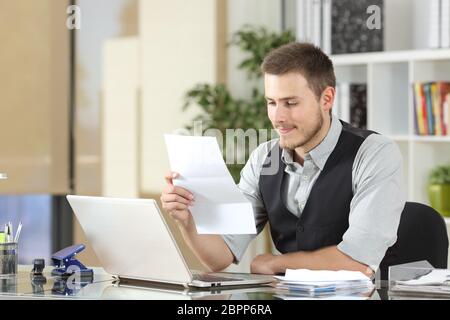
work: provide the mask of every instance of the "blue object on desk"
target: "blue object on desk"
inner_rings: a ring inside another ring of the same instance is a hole
[[[53,295],[54,294],[66,296],[74,296],[78,294],[80,290],[89,284],[93,282],[92,281],[79,283],[76,285],[69,285],[65,279],[61,278],[60,278],[56,280],[55,279],[52,290]]]
[[[88,277],[92,279],[93,275],[93,270],[86,267],[81,262],[74,258],[77,254],[85,249],[85,247],[82,243],[65,248],[57,252],[52,255],[52,259],[53,265],[57,267],[51,272],[52,276],[68,277],[76,273],[80,275],[83,278]]]

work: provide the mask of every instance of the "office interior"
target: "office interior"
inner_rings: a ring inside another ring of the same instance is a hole
[[[185,93],[200,83],[223,84],[236,99],[251,99],[253,86],[261,86],[258,79],[251,79],[238,65],[247,57],[240,48],[229,43],[234,34],[248,25],[277,34],[290,30],[298,39],[302,36],[315,41],[306,31],[314,21],[308,18],[303,0],[175,0],[163,1],[141,0],[0,0],[0,153],[0,172],[7,174],[8,179],[0,181],[0,223],[11,221],[16,225],[22,220],[23,226],[19,250],[19,263],[30,264],[34,258],[45,258],[49,264],[52,253],[72,244],[83,243],[88,247],[77,257],[87,266],[101,266],[65,199],[66,194],[135,198],[152,198],[158,201],[165,184],[164,175],[170,168],[162,135],[192,125],[195,118],[202,110],[196,106],[183,110]],[[450,48],[447,44],[433,41],[434,15],[426,19],[420,18],[430,12],[440,17],[445,5],[428,10],[430,1],[385,0],[373,2],[381,5],[380,50],[366,52],[330,53],[334,64],[338,83],[364,83],[366,87],[367,128],[389,136],[397,143],[403,155],[405,183],[408,200],[429,204],[428,179],[431,170],[437,166],[450,164],[450,135],[424,134],[416,130],[412,84],[416,82],[450,81]],[[229,267],[229,271],[248,272],[251,259],[258,254],[275,251],[267,227],[250,246],[240,264]],[[200,270],[204,268],[184,243],[175,224],[166,219],[191,268]],[[132,230],[122,230],[122,235],[132,236]],[[450,218],[445,219],[450,230]],[[366,13],[368,17],[377,10]]]

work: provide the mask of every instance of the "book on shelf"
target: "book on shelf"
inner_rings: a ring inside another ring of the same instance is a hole
[[[413,48],[416,49],[441,48],[446,48],[450,47],[450,0],[412,0],[412,18],[414,22],[421,22],[412,24],[413,44]]]
[[[380,8],[381,15],[383,15],[383,0],[329,0],[331,7],[331,15],[323,18],[325,19],[331,19],[331,23],[326,25],[331,25],[331,37],[326,41],[331,41],[331,45],[324,45],[324,47],[331,47],[331,54],[336,54],[379,51],[383,51],[383,18],[381,17],[380,28],[369,29],[367,25],[367,21],[371,15],[367,13],[367,8],[374,5]],[[323,31],[330,32],[329,30]]]
[[[448,93],[445,98],[445,101],[443,106],[444,112],[443,111],[444,119],[444,123],[446,127],[446,134],[449,135],[450,135],[450,93]]]
[[[354,126],[363,129],[367,129],[367,84],[350,84],[350,123]]]
[[[412,0],[411,3],[413,12],[412,15],[412,19],[417,23],[414,23],[412,32],[413,36],[413,49],[436,48],[440,47],[440,0]]]
[[[414,115],[415,133],[418,135],[428,135],[443,136],[450,135],[449,102],[448,101],[450,94],[450,82],[427,82],[423,83],[413,83],[414,111]]]
[[[441,39],[441,46],[445,48],[449,48],[450,46],[450,0],[441,0],[441,35],[440,33]]]
[[[363,129],[367,129],[367,85],[364,83],[339,83],[336,87],[336,94],[334,106],[333,105],[334,112],[340,119],[351,124],[356,127]]]
[[[367,8],[372,5],[377,5],[380,9],[380,14],[383,15],[383,0],[297,0],[297,27],[297,40],[309,42],[321,47],[324,52],[331,54],[383,51],[383,18],[381,17],[381,23],[380,28],[369,29],[366,24],[371,13],[367,13]]]
[[[322,4],[322,0],[304,0],[300,1],[297,1],[297,21],[296,28],[297,40],[304,42],[309,42],[321,47],[322,35],[321,16]]]

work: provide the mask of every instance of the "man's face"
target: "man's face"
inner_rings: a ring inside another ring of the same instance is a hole
[[[293,149],[303,146],[319,133],[324,121],[325,112],[321,107],[314,93],[309,87],[306,79],[299,72],[292,72],[280,75],[265,74],[265,93],[267,104],[268,116],[280,137],[280,147],[288,149]]]

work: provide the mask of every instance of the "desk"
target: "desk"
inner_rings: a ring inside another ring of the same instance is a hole
[[[52,267],[48,267],[43,271],[46,278],[46,283],[32,282],[30,276],[31,266],[19,266],[19,271],[17,276],[8,278],[0,278],[0,299],[70,299],[97,300],[108,299],[115,300],[119,299],[140,300],[213,300],[280,300],[277,297],[277,290],[268,286],[264,286],[249,288],[238,288],[234,289],[210,291],[200,290],[191,291],[174,289],[151,287],[140,288],[134,287],[126,287],[118,284],[115,279],[101,268],[94,268],[94,277],[93,282],[77,288],[73,290],[67,290],[64,286],[60,286],[58,280],[50,275]],[[387,288],[387,281],[376,281],[377,288],[368,299],[373,300],[389,300],[394,298],[389,296]]]

